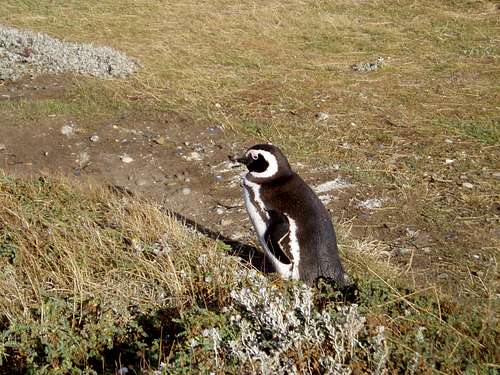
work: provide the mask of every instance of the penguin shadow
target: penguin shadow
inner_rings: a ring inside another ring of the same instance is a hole
[[[230,246],[229,255],[236,256],[238,257],[258,270],[264,273],[273,273],[275,271],[270,262],[266,261],[265,255],[255,247],[239,241],[231,239],[221,233],[208,228],[185,216],[177,212],[168,209],[169,214],[189,228],[198,232],[209,238],[223,242],[225,244]]]
[[[275,271],[269,261],[266,261],[265,255],[255,247],[239,241],[231,239],[221,233],[208,228],[185,216],[167,207],[163,207],[162,211],[167,213],[187,227],[198,232],[211,239],[221,241],[225,244],[230,246],[231,250],[227,254],[238,257],[258,270],[264,273],[273,273]],[[108,184],[107,187],[111,193],[122,196],[133,197],[137,195],[127,188],[114,184]]]
[[[167,213],[187,227],[211,239],[221,241],[225,244],[230,246],[229,255],[236,256],[259,271],[268,274],[276,272],[269,261],[266,261],[265,255],[254,246],[232,239],[218,232],[204,226],[178,212],[164,206],[161,210]],[[315,302],[316,307],[323,307],[332,302],[343,303],[360,303],[360,291],[356,282],[352,282],[345,285],[338,285],[333,279],[320,277],[314,281],[313,286],[318,292]],[[133,192],[126,188],[116,185],[108,185],[109,190],[114,194],[126,196],[136,196]]]

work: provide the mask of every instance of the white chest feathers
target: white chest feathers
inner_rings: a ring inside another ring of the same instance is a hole
[[[260,192],[260,185],[252,182],[245,178],[243,182],[244,186],[244,195],[245,205],[251,221],[257,233],[258,238],[267,256],[271,261],[276,270],[283,278],[299,280],[299,274],[300,249],[297,234],[297,226],[295,220],[284,214],[288,218],[289,224],[288,244],[292,254],[293,259],[291,264],[285,264],[279,261],[270,250],[266,242],[265,235],[269,226],[270,218],[268,213],[268,209],[262,199]]]
[[[259,240],[263,239],[266,232],[268,226],[269,216],[266,210],[264,203],[261,198],[260,191],[260,185],[249,181],[245,178],[243,182],[244,184],[244,195],[245,205],[250,218],[259,238]]]

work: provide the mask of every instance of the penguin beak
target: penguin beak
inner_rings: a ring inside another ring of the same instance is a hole
[[[229,160],[230,160],[237,163],[243,164],[246,166],[248,166],[252,161],[252,159],[248,157],[244,156],[240,157],[234,156],[229,156]]]

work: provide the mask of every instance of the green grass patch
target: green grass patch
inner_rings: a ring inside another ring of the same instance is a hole
[[[473,120],[452,119],[438,120],[438,124],[445,126],[456,134],[463,137],[475,140],[483,144],[490,145],[498,145],[500,142],[500,118],[478,118],[477,120],[471,119]]]
[[[26,99],[21,99],[17,101],[6,101],[0,102],[0,111],[10,112],[14,112],[19,119],[26,120],[37,120],[51,116],[66,115],[79,116],[85,112],[78,104],[59,99],[45,99],[34,101]]]

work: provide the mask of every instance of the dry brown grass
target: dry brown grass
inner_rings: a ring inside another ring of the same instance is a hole
[[[232,340],[238,333],[230,330],[226,309],[230,302],[230,292],[245,287],[256,288],[256,293],[265,286],[254,285],[242,275],[250,266],[225,252],[227,246],[206,238],[187,228],[154,203],[98,187],[45,178],[25,180],[0,175],[0,370],[19,366],[19,373],[30,370],[63,372],[80,369],[109,371],[120,367],[119,360],[142,371],[153,371],[161,361],[167,363],[169,369],[182,372],[188,366],[220,366],[210,355],[210,347],[198,347],[195,362],[189,348],[191,338],[201,339],[204,329],[215,327]],[[350,224],[339,225],[339,240],[347,270],[359,286],[358,300],[360,312],[367,318],[370,333],[378,325],[384,325],[390,348],[389,368],[397,372],[412,365],[420,373],[438,365],[449,374],[466,369],[486,369],[491,366],[495,339],[495,296],[484,307],[459,306],[432,287],[413,289],[403,282],[405,270],[392,265],[388,248],[382,242],[356,240],[350,233]],[[287,296],[294,284],[272,277],[266,283]],[[325,303],[343,304],[331,291],[323,295],[317,291],[317,297]],[[241,366],[227,357],[222,364],[233,371]],[[291,356],[300,355],[301,361],[318,355],[299,351]],[[365,366],[364,359],[357,357],[356,364]],[[429,339],[414,341],[415,334]],[[462,351],[455,354],[458,342]]]
[[[0,195],[0,217],[4,267],[0,283],[2,294],[0,304],[1,316],[13,318],[35,306],[43,305],[48,298],[69,298],[75,301],[75,309],[79,309],[78,302],[84,303],[90,300],[105,301],[115,304],[117,309],[126,310],[128,305],[138,305],[155,307],[169,305],[181,310],[196,303],[193,296],[198,294],[199,290],[191,266],[197,263],[196,257],[202,254],[207,258],[206,264],[219,264],[221,268],[207,270],[220,285],[230,285],[224,267],[232,262],[236,264],[234,259],[221,257],[216,243],[187,230],[182,224],[155,206],[141,200],[118,196],[102,187],[86,187],[80,191],[69,184],[40,179],[35,181],[13,182],[2,176]],[[8,253],[8,244],[12,245],[12,254]]]

